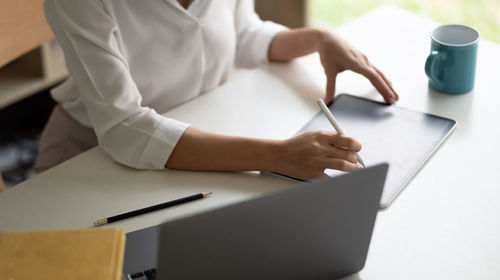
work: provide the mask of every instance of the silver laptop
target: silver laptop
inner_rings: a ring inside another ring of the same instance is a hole
[[[358,272],[364,266],[382,191],[388,168],[388,164],[381,164],[376,166],[331,178],[327,178],[291,187],[242,202],[166,223],[127,234],[126,249],[124,264],[124,279],[308,279],[334,279]]]

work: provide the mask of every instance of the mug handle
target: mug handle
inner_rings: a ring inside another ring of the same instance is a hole
[[[436,60],[438,60],[442,57],[444,57],[444,54],[437,51],[432,51],[427,58],[425,65],[425,71],[428,78],[435,82],[440,88],[444,87],[443,81],[437,78],[436,74],[435,76],[432,70]]]

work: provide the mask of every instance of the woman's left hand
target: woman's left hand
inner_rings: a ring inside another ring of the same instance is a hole
[[[327,103],[333,100],[335,92],[337,74],[347,70],[351,70],[365,76],[374,86],[383,97],[386,102],[393,105],[399,98],[398,94],[393,89],[390,81],[385,77],[383,73],[370,62],[365,55],[352,46],[340,36],[330,31],[322,31],[318,48],[320,59],[325,71],[327,79],[325,102]]]

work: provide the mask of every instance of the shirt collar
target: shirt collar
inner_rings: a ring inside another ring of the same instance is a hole
[[[190,4],[186,10],[177,0],[164,0],[164,1],[169,3],[175,7],[177,9],[183,13],[187,14],[193,17],[197,17],[200,13],[200,8],[202,8],[201,6],[209,4],[212,1],[206,0],[201,0],[203,1],[197,0],[191,0]],[[204,2],[205,3],[200,3],[200,2]]]

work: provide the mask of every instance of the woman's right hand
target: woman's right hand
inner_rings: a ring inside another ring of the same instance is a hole
[[[278,145],[278,149],[273,160],[274,164],[271,171],[298,178],[307,180],[325,176],[324,169],[334,169],[344,171],[350,171],[362,168],[357,162],[357,157],[356,153],[361,150],[361,144],[354,139],[332,131],[310,131],[292,138],[280,141]]]

